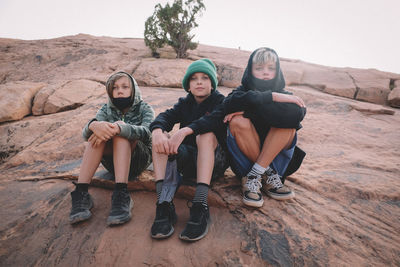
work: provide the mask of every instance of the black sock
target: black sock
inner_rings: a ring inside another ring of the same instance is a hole
[[[117,191],[126,191],[127,189],[127,183],[115,183],[115,186],[114,190]]]
[[[200,203],[207,207],[208,204],[207,199],[208,197],[209,185],[204,183],[197,183],[194,199],[193,197],[193,203]]]
[[[75,186],[76,184],[76,189],[74,190],[78,191],[83,192],[88,192],[88,190],[89,184],[87,183],[76,183]]]
[[[157,200],[157,204],[160,198],[163,184],[164,179],[163,179],[161,180],[156,181],[155,186],[156,186]]]

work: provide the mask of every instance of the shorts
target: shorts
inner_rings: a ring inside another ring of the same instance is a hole
[[[231,168],[234,173],[239,177],[243,177],[248,174],[254,164],[254,163],[249,160],[240,150],[237,144],[235,139],[231,133],[228,126],[227,133],[227,145],[231,156],[230,161]],[[281,151],[274,159],[270,165],[270,167],[274,169],[279,175],[283,176],[292,158],[297,140],[297,132],[291,144],[290,148]]]
[[[176,157],[177,161],[177,167],[178,171],[182,176],[184,180],[191,179],[197,179],[197,154],[198,150],[197,147],[185,144],[181,144],[178,149],[178,153]],[[219,144],[218,144],[215,150],[215,154],[214,166],[212,175],[212,179],[223,176],[225,171],[229,166],[228,158],[226,153]]]
[[[131,157],[130,168],[128,180],[131,181],[136,179],[138,175],[139,175],[151,164],[152,158],[152,154],[151,149],[142,142],[138,141],[136,145],[135,149]],[[114,171],[113,155],[104,155],[101,161],[102,165],[111,173],[115,176]]]

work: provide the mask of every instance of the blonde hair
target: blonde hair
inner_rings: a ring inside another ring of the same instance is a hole
[[[258,50],[257,51],[253,57],[252,63],[254,64],[263,65],[268,64],[266,63],[271,62],[276,63],[278,59],[277,60],[277,55],[270,50],[266,48],[262,48]]]

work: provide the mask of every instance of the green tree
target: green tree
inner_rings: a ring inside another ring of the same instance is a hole
[[[177,55],[177,58],[183,58],[187,57],[187,49],[193,50],[197,47],[197,43],[191,42],[195,35],[190,33],[191,29],[198,27],[196,20],[197,15],[201,15],[205,7],[202,0],[186,0],[183,4],[183,0],[175,0],[171,6],[168,2],[163,8],[160,3],[156,5],[153,15],[148,18],[145,23],[145,31],[144,36],[146,45],[151,49],[153,56],[158,56],[157,49],[162,47],[167,44],[171,46],[175,51]]]

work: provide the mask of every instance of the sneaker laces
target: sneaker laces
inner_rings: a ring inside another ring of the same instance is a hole
[[[246,186],[250,191],[251,192],[255,192],[257,193],[262,186],[261,181],[261,177],[257,177],[253,176],[255,177],[248,177],[246,184]]]
[[[283,187],[283,183],[282,185],[280,174],[279,176],[273,169],[272,172],[267,173],[268,178],[266,182],[266,183],[272,186],[273,188],[278,189]]]

